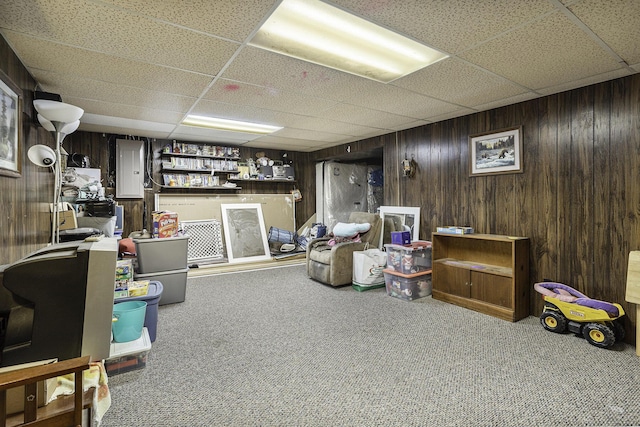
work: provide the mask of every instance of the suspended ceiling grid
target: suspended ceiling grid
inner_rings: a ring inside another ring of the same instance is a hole
[[[447,59],[388,84],[384,84],[249,46],[249,40],[280,2],[268,0],[4,0],[0,5],[0,32],[39,84],[39,89],[60,94],[64,101],[84,108],[80,130],[177,140],[218,142],[261,148],[312,151],[510,104],[636,73],[640,68],[640,2],[632,0],[445,0],[334,0],[332,4],[378,24],[394,30],[450,55]],[[282,130],[267,136],[209,130],[184,126],[179,123],[189,113],[284,126]]]

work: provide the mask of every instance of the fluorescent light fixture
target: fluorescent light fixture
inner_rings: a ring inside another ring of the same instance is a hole
[[[281,127],[255,123],[232,120],[196,115],[188,115],[182,122],[183,125],[216,129],[235,132],[241,132],[257,134],[270,134],[283,128]]]
[[[258,31],[249,44],[264,49],[382,82],[387,83],[432,64],[449,56],[429,47],[332,6],[317,0],[284,0]]]

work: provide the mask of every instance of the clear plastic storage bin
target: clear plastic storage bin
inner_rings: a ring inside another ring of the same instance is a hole
[[[394,270],[386,269],[383,271],[385,278],[385,284],[388,295],[401,299],[409,301],[431,295],[432,291],[431,270],[423,272],[408,275],[395,272]]]
[[[385,244],[385,249],[387,253],[387,268],[399,273],[408,274],[413,274],[426,271],[432,269],[432,246],[430,241],[415,241],[408,245]]]

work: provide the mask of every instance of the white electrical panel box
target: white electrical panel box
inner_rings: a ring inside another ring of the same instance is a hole
[[[116,198],[144,198],[144,146],[143,141],[135,140],[116,139]]]

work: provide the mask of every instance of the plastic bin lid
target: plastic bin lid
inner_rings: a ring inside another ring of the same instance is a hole
[[[116,303],[130,301],[144,301],[156,299],[160,299],[163,291],[163,286],[161,282],[157,281],[150,281],[147,295],[132,297],[119,298],[113,302]]]
[[[184,235],[162,238],[133,238],[134,243],[139,244],[153,243],[168,242],[179,240],[182,240],[189,239],[189,235],[187,234],[182,234]]]
[[[149,351],[152,346],[147,327],[143,327],[143,331],[140,337],[133,341],[121,343],[111,342],[109,358],[107,360],[115,358]]]
[[[410,274],[405,274],[397,271],[393,269],[392,269],[387,268],[383,269],[383,273],[385,273],[389,275],[402,277],[408,279],[422,276],[427,275],[432,273],[432,269],[431,269]]]

